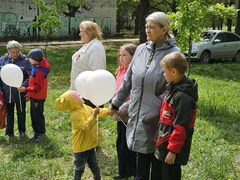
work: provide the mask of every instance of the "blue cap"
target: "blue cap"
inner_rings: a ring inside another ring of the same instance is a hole
[[[39,62],[42,60],[43,55],[43,51],[40,49],[34,49],[30,50],[30,51],[27,56],[32,59]]]

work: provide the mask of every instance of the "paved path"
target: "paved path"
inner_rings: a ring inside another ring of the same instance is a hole
[[[63,47],[68,47],[81,46],[83,43],[80,41],[50,41],[49,43],[48,41],[48,46],[52,47],[56,46]],[[121,43],[121,44],[133,42],[131,43],[138,43],[139,39],[137,38],[131,38],[129,39],[108,39],[102,40],[103,44],[114,43]],[[43,46],[47,45],[46,44],[46,42],[24,42],[18,41],[23,45],[24,49],[25,47],[28,48]],[[0,47],[6,47],[7,41],[5,42],[1,41],[0,43]]]

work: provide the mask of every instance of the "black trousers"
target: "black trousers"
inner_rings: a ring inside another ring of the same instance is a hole
[[[181,180],[181,165],[178,164],[174,164],[170,165],[165,163],[161,161],[160,160],[161,168],[161,180]]]
[[[135,179],[136,180],[149,180],[149,176],[151,171],[151,180],[161,180],[161,175],[160,171],[161,167],[161,163],[157,160],[153,154],[147,154],[137,153],[137,173]]]
[[[33,129],[35,134],[45,134],[46,130],[45,125],[45,118],[43,112],[44,114],[44,104],[45,100],[40,100],[31,98],[30,101],[30,112],[31,116],[32,126]]]
[[[17,114],[18,130],[20,132],[24,132],[25,134],[26,128],[26,103],[25,99],[22,98],[21,101],[21,108],[19,102],[15,103],[6,103],[7,111],[7,119],[6,130],[6,134],[10,135],[14,135],[14,110],[16,105]]]
[[[126,139],[126,127],[123,123],[123,122],[118,121],[117,124],[117,139],[116,143],[118,159],[118,171],[120,176],[135,176],[136,174],[136,153],[128,149]]]

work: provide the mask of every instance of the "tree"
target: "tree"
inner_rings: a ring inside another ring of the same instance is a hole
[[[72,11],[71,7],[77,7],[81,5],[84,1],[82,0],[77,1],[73,0],[63,0],[61,1],[57,0],[53,0],[50,5],[50,3],[48,4],[43,0],[36,0],[34,1],[39,9],[40,13],[37,17],[36,20],[37,21],[32,22],[32,26],[36,28],[37,27],[39,27],[41,30],[41,35],[43,35],[45,40],[46,40],[45,55],[46,57],[47,52],[48,38],[52,36],[57,30],[59,28],[62,26],[60,21],[59,19],[59,15],[61,15],[65,13],[69,10],[69,15],[71,15],[75,12],[70,12],[71,9]],[[70,6],[70,10],[69,8]]]
[[[209,18],[215,16],[225,19],[223,18],[230,18],[234,16],[235,12],[236,11],[234,7],[226,7],[225,8],[223,4],[217,4],[213,5],[211,4],[211,0],[179,0],[177,10],[179,10],[175,13],[171,13],[170,16],[172,27],[178,31],[177,42],[178,46],[180,47],[182,51],[186,50],[188,47],[188,58],[190,61],[190,57],[192,48],[192,41],[196,41],[200,40],[199,34],[200,34],[203,29],[208,27],[212,23],[207,19],[211,19]]]
[[[238,13],[237,18],[237,22],[236,26],[235,31],[236,34],[240,35],[240,0],[238,0],[238,8],[237,12],[238,10],[237,15]]]

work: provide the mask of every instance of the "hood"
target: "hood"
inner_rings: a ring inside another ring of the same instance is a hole
[[[50,69],[50,65],[44,57],[43,57],[39,63],[38,65],[47,69]]]
[[[60,110],[61,111],[66,111],[68,110],[72,111],[74,110],[83,108],[83,105],[82,107],[80,102],[79,104],[79,102],[75,97],[71,95],[71,90],[69,90],[67,91],[60,96],[60,97],[56,99],[55,104],[56,109]]]
[[[174,39],[170,37],[168,38],[164,41],[160,43],[156,44],[156,49],[161,50],[165,50],[170,48],[177,45],[176,44],[176,43]],[[153,45],[153,42],[152,41],[148,41],[147,43],[147,47],[148,49],[152,49]]]
[[[169,90],[171,92],[181,91],[187,94],[194,99],[195,102],[199,101],[198,100],[198,86],[197,82],[193,79],[190,79],[184,76],[182,80],[174,84],[167,84],[167,90]]]

